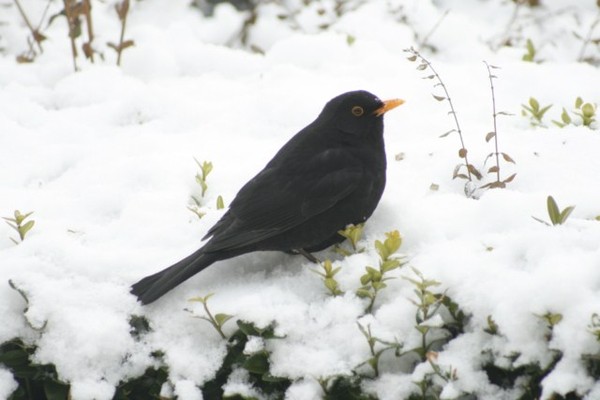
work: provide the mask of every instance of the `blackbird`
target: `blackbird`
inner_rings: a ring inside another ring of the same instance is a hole
[[[363,223],[373,213],[383,193],[386,181],[386,158],[383,135],[383,114],[405,102],[399,99],[384,101],[366,91],[353,91],[339,95],[328,102],[315,120],[291,138],[259,173],[242,187],[221,219],[210,229],[202,240],[210,239],[197,251],[166,269],[144,278],[132,286],[131,291],[144,305],[153,302],[178,285],[217,261],[256,251],[282,251],[301,254],[315,262],[311,252],[319,251],[344,240],[338,232],[350,224]]]

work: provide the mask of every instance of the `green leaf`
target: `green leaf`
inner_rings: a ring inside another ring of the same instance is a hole
[[[394,231],[388,232],[386,234],[386,239],[384,243],[387,250],[390,255],[396,252],[400,247],[402,243],[402,239],[399,233],[399,231],[395,230]],[[387,256],[386,259],[387,261]]]
[[[369,273],[362,275],[360,279],[362,285],[366,285],[371,282],[372,278],[372,277]]]
[[[269,368],[268,353],[265,351],[261,351],[254,354],[249,357],[243,364],[243,368],[250,372],[250,373],[262,375],[268,372]]]
[[[380,267],[382,273],[386,273],[399,267],[400,265],[400,261],[395,259],[390,259],[383,262]]]
[[[567,125],[571,123],[572,121],[570,117],[565,108],[563,108],[563,111],[561,115],[561,119],[563,122],[563,123]]]
[[[69,397],[69,386],[54,380],[44,380],[44,392],[46,396],[47,400],[67,400]]]
[[[201,296],[191,298],[187,301],[194,302],[199,302],[203,304],[205,304],[208,300],[210,298],[215,295],[213,294],[215,293],[210,293],[203,297],[199,297]]]
[[[556,202],[552,196],[548,196],[547,199],[547,206],[549,217],[553,225],[556,225],[560,223],[560,212]]]
[[[234,317],[231,315],[230,315],[222,313],[219,313],[215,315],[214,318],[217,324],[221,327],[229,320]]]
[[[382,260],[386,260],[389,256],[388,250],[382,242],[378,240],[376,240],[375,243],[375,247],[377,251],[377,252]]]
[[[373,298],[373,293],[367,288],[360,288],[356,290],[356,295],[361,298]]]
[[[544,107],[538,112],[538,116],[540,120],[542,119],[544,114],[553,106],[551,105],[549,105]]]
[[[560,214],[560,222],[561,224],[565,222],[568,218],[572,212],[574,210],[575,206],[568,206],[570,207],[566,207]]]
[[[575,103],[575,108],[579,109],[582,105],[583,103],[583,99],[581,97],[577,97]]]
[[[26,233],[34,227],[35,221],[31,220],[29,221],[20,227],[19,232],[23,238],[24,236],[25,238]]]
[[[338,286],[338,282],[335,280],[331,278],[327,278],[324,280],[324,284],[328,290],[329,290],[333,293],[337,293],[339,291]]]
[[[224,201],[223,202],[223,198],[220,194],[217,198],[216,205],[217,210],[220,210],[225,208]]]
[[[595,112],[595,110],[592,104],[588,103],[585,103],[581,108],[583,116],[589,118],[594,116]]]
[[[532,109],[529,111],[533,111],[534,115],[535,113],[536,115],[539,110],[539,103],[535,98],[531,97],[530,96],[529,103]]]

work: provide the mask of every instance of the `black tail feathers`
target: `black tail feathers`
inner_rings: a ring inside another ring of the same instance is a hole
[[[144,278],[131,286],[131,293],[137,296],[140,301],[144,304],[149,304],[161,297],[175,287],[210,265],[219,259],[214,254],[204,253],[199,250],[191,255],[171,266],[159,272]]]

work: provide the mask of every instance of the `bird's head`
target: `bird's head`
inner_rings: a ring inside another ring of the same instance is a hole
[[[334,98],[326,104],[319,118],[323,118],[323,120],[333,124],[340,130],[347,134],[363,136],[362,135],[381,134],[383,129],[383,115],[388,111],[404,103],[404,100],[396,99],[383,101],[371,93],[366,91],[360,90],[345,93]]]

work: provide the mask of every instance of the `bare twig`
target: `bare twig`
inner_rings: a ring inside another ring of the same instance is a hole
[[[591,25],[589,29],[585,38],[583,39],[583,43],[578,57],[578,61],[580,62],[584,61],[584,57],[586,48],[589,43],[592,42],[592,36],[593,32],[596,27],[600,22],[600,10],[599,10],[594,21]]]
[[[74,71],[78,71],[77,60],[77,49],[75,41],[75,35],[76,37],[75,28],[75,17],[72,12],[73,0],[63,0],[64,5],[65,9],[65,15],[68,23],[69,39],[70,37],[72,56]]]
[[[487,133],[485,138],[488,143],[493,137],[494,141],[495,151],[491,153],[486,157],[486,162],[490,157],[495,156],[495,160],[496,164],[488,169],[488,173],[496,173],[496,180],[487,184],[482,186],[482,188],[505,188],[507,183],[512,181],[517,174],[513,174],[504,180],[501,180],[500,169],[500,157],[501,155],[506,162],[515,163],[513,159],[506,153],[499,151],[497,121],[497,117],[500,115],[511,115],[505,112],[497,112],[496,105],[495,90],[493,80],[497,78],[496,76],[492,74],[492,69],[498,69],[498,67],[490,65],[484,60],[487,69],[490,86],[492,101],[493,131]]]
[[[448,14],[449,14],[450,10],[446,10],[443,14],[429,31],[422,39],[418,41],[419,47],[423,47],[427,46],[431,48],[432,47],[426,43],[430,40],[429,39],[433,34],[439,27]]]
[[[497,178],[497,182],[501,181],[500,180],[500,173],[499,150],[498,144],[497,125],[497,119],[496,104],[495,93],[494,89],[493,80],[495,77],[491,72],[491,67],[485,60],[484,63],[486,66],[490,83],[490,87],[492,100],[492,105],[493,127],[493,135],[495,148],[496,170]]]
[[[94,52],[92,44],[94,37],[92,20],[91,11],[91,4],[90,0],[83,0],[82,4],[83,8],[82,12],[85,16],[86,20],[86,24],[88,36],[88,42],[83,44],[83,50],[86,57],[89,58],[92,63],[94,63]]]
[[[124,40],[127,18],[130,4],[129,0],[123,0],[122,2],[115,5],[115,9],[119,18],[121,22],[121,29],[119,43],[115,44],[111,42],[108,43],[108,46],[114,49],[117,53],[117,65],[120,66],[122,54],[123,50],[134,45],[134,40]]]
[[[14,2],[25,23],[30,31],[33,38],[36,43],[40,53],[43,53],[43,48],[41,42],[47,38],[39,32],[39,28],[34,28],[26,14],[19,0],[14,0]],[[44,13],[44,17],[48,9],[49,2]],[[40,24],[41,27],[41,21]]]

